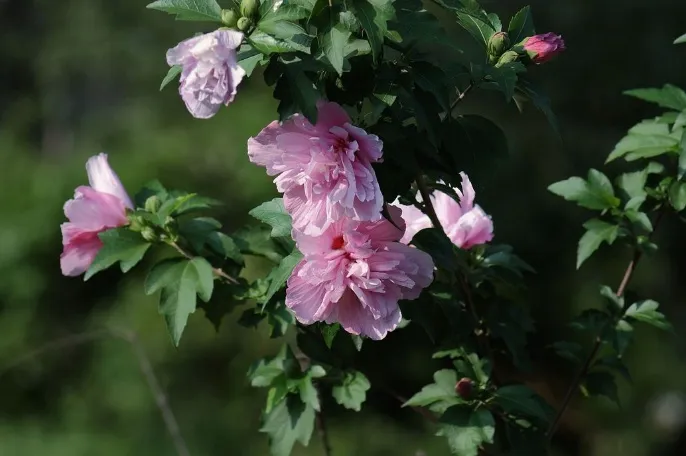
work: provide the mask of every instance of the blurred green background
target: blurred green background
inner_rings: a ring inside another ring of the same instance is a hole
[[[228,204],[217,213],[228,231],[250,222],[246,211],[276,193],[269,177],[247,160],[245,141],[275,116],[275,103],[258,73],[242,84],[236,102],[209,121],[192,120],[172,86],[160,94],[157,89],[166,69],[165,50],[202,28],[144,8],[144,0],[0,0],[0,399],[0,456],[158,456],[176,453],[129,344],[105,336],[84,344],[57,347],[49,342],[114,324],[137,332],[167,395],[192,455],[267,455],[266,436],[257,432],[264,391],[249,388],[244,375],[252,359],[274,352],[280,341],[269,340],[263,328],[255,332],[234,324],[239,311],[226,319],[218,334],[200,312],[192,317],[179,349],[172,348],[153,298],[143,296],[141,285],[146,263],[124,277],[116,271],[103,272],[88,282],[59,275],[61,206],[86,179],[84,164],[87,157],[104,150],[131,192],[155,177],[172,186],[222,199]],[[568,332],[563,323],[577,310],[598,304],[597,287],[601,282],[616,287],[631,253],[620,248],[605,248],[577,273],[574,268],[576,242],[587,214],[545,191],[550,183],[601,165],[614,144],[633,123],[658,113],[656,108],[621,95],[622,90],[673,83],[686,88],[686,46],[672,46],[671,41],[686,30],[686,1],[668,0],[534,0],[532,4],[537,30],[561,32],[569,49],[553,62],[532,70],[550,95],[561,124],[562,142],[558,141],[542,116],[531,108],[520,115],[513,104],[504,107],[499,93],[472,92],[460,109],[490,116],[505,129],[511,146],[511,159],[486,182],[477,182],[478,202],[494,216],[497,241],[511,244],[540,272],[528,278],[530,307],[537,320],[537,333],[529,340],[537,370],[526,379],[535,385],[552,384],[549,393],[559,398],[573,371],[544,348]],[[556,441],[556,454],[594,456],[686,455],[686,282],[686,241],[680,221],[665,221],[657,236],[660,252],[640,265],[631,289],[639,296],[657,299],[677,329],[673,335],[642,328],[628,355],[635,387],[620,379],[621,409],[601,399],[575,404]],[[345,411],[329,400],[325,403],[335,455],[447,455],[447,447],[417,415],[400,408],[397,400],[374,387],[362,414]],[[384,383],[406,397],[430,381],[434,366],[426,360],[427,338],[411,326],[376,344],[368,343],[358,361],[373,383]],[[523,4],[502,0],[481,3],[508,18]],[[315,434],[308,450],[296,446],[296,455],[323,454]],[[48,344],[52,349],[32,356],[32,351]]]

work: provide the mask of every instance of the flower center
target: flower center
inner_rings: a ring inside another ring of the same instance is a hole
[[[341,249],[344,245],[344,240],[343,236],[337,236],[339,237],[335,237],[332,241],[331,247],[333,250],[337,250]]]

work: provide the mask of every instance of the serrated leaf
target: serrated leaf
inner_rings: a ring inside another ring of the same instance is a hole
[[[269,434],[270,450],[272,456],[289,456],[296,441],[307,446],[314,428],[315,412],[311,406],[303,403],[298,396],[292,395],[288,395],[286,399],[280,402],[264,419],[264,424],[259,431]]]
[[[146,8],[153,9],[176,15],[176,20],[201,21],[206,21],[221,22],[221,6],[214,0],[158,0],[147,5]]]
[[[434,372],[434,383],[425,386],[417,393],[401,406],[412,406],[431,406],[438,402],[439,408],[432,407],[433,410],[441,412],[445,410],[452,405],[463,402],[457,395],[455,391],[455,386],[457,382],[457,373],[453,370],[445,369]]]
[[[196,310],[196,295],[206,302],[211,298],[214,278],[212,267],[204,258],[197,257],[190,260],[183,258],[173,258],[164,260],[154,266],[146,278],[144,286],[145,292],[149,295],[161,290],[159,313],[164,316],[170,334],[174,343],[177,347],[190,314]]]
[[[271,226],[272,227],[271,234],[272,237],[277,237],[290,236],[292,227],[291,222],[291,217],[285,209],[283,201],[283,198],[276,198],[260,205],[249,211],[249,215]]]
[[[300,262],[303,256],[299,251],[294,250],[291,254],[282,259],[278,266],[277,266],[271,271],[267,277],[268,280],[270,280],[270,284],[266,294],[260,301],[264,304],[268,303],[275,294],[281,289],[288,279],[296,265]]]
[[[518,416],[536,418],[544,422],[548,422],[552,416],[553,412],[551,408],[535,391],[524,385],[510,385],[499,388],[494,394],[494,402],[500,406],[506,413]]]
[[[320,411],[320,403],[318,393],[310,376],[305,376],[298,384],[298,390],[300,397],[301,401],[318,412]]]
[[[510,21],[508,27],[508,32],[511,43],[516,44],[521,42],[526,37],[535,35],[533,20],[530,9],[530,6],[525,6],[514,15]]]
[[[646,323],[661,329],[671,329],[671,324],[667,321],[665,317],[661,312],[657,311],[659,304],[653,300],[645,300],[633,304],[628,308],[625,314],[626,317]]]
[[[458,23],[480,43],[485,47],[490,39],[496,32],[496,31],[490,23],[487,18],[470,11],[462,10],[456,12],[458,19]]]
[[[430,255],[438,267],[445,270],[453,272],[457,270],[457,264],[453,245],[444,233],[441,228],[426,228],[415,234],[411,241],[411,243]]]
[[[628,161],[633,161],[638,159],[655,157],[674,150],[677,145],[677,140],[670,136],[663,134],[656,134],[638,133],[635,131],[630,133],[619,141],[606,160],[607,163],[618,158],[623,157]],[[654,125],[661,125],[665,125],[656,123]]]
[[[122,273],[127,272],[140,262],[147,251],[151,244],[143,239],[140,234],[132,231],[125,227],[106,230],[97,235],[103,244],[85,274],[84,281],[88,280],[97,273],[110,267],[119,261]]]
[[[373,53],[373,59],[374,63],[378,63],[383,47],[384,37],[388,30],[388,22],[394,18],[395,14],[395,9],[393,6],[393,0],[353,0],[351,5],[356,13],[356,16],[365,32]]]
[[[336,336],[341,328],[340,324],[336,323],[329,325],[323,325],[321,328],[321,332],[325,343],[328,348],[331,349],[334,340]]]
[[[596,219],[591,219],[583,225],[587,231],[581,238],[578,245],[577,254],[577,269],[598,249],[603,241],[610,245],[615,241],[619,232],[619,226],[615,225]]]
[[[183,67],[180,65],[174,65],[169,69],[160,86],[160,91],[162,91],[166,85],[167,85],[179,76],[182,71]]]
[[[493,439],[495,431],[495,421],[491,412],[483,407],[472,411],[469,406],[461,405],[457,405],[447,409],[445,413],[440,417],[440,422],[444,424],[441,428],[439,434],[447,437],[450,448],[452,453],[458,456],[477,456],[480,448],[485,444],[493,443]]]
[[[261,52],[256,49],[248,43],[243,43],[238,51],[236,56],[238,63],[245,72],[249,78],[257,65],[258,64],[263,61],[263,56]]]
[[[306,34],[299,34],[291,35],[286,39],[277,38],[260,30],[255,30],[248,38],[249,43],[256,49],[265,55],[269,55],[275,53],[303,52],[309,54],[312,38]]]
[[[607,177],[602,173],[591,168],[588,175],[588,181],[578,177],[573,177],[553,184],[548,187],[549,191],[569,201],[575,202],[579,205],[588,209],[601,210],[619,206],[620,200],[614,195],[614,191],[612,185]]]
[[[318,36],[320,46],[329,63],[340,76],[343,72],[343,66],[345,58],[345,47],[352,33],[341,23],[332,24]]]
[[[662,107],[673,109],[680,111],[686,109],[686,92],[675,86],[670,84],[666,84],[661,88],[654,88],[636,89],[625,91],[624,94],[646,101],[654,103]]]
[[[366,399],[366,392],[370,389],[370,384],[367,378],[361,372],[355,371],[346,373],[342,383],[334,386],[332,390],[332,394],[337,403],[350,410],[360,411],[362,405]]]

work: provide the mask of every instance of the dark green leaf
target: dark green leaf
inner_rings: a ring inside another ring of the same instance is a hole
[[[572,320],[570,326],[575,329],[593,333],[597,333],[607,325],[612,318],[608,313],[598,309],[585,309],[579,316]]]
[[[446,75],[441,69],[434,65],[427,62],[418,61],[412,63],[413,76],[416,84],[424,91],[432,94],[443,110],[447,111],[449,108],[449,95],[448,88],[446,84]]]
[[[475,13],[462,10],[464,11],[457,11],[458,23],[466,30],[480,43],[485,47],[489,40],[496,32],[496,31],[486,17]]]
[[[494,395],[494,400],[506,413],[514,415],[539,419],[548,423],[554,412],[550,406],[534,391],[525,385],[510,385],[499,388]]]
[[[351,5],[362,27],[365,31],[373,52],[373,59],[376,64],[379,60],[383,46],[384,36],[388,30],[388,21],[393,19],[395,15],[395,10],[393,6],[393,0],[353,0]]]
[[[679,145],[678,173],[678,177],[681,181],[686,173],[686,127],[682,134],[681,139]],[[686,125],[686,110],[681,114],[684,115]]]
[[[336,323],[329,325],[323,325],[321,328],[321,332],[325,343],[330,350],[336,335],[341,328],[340,324]]]
[[[332,394],[337,403],[351,410],[359,411],[366,398],[366,391],[370,389],[370,384],[366,377],[361,372],[356,371],[346,373],[342,383],[334,386],[332,390]]]
[[[173,65],[168,71],[162,82],[159,91],[163,90],[166,85],[167,85],[175,79],[181,72],[183,68],[181,65]]]
[[[673,85],[666,84],[660,89],[656,88],[636,89],[625,91],[624,94],[657,104],[662,107],[674,109],[680,111],[686,109],[686,92]]]
[[[292,64],[287,65],[284,74],[279,80],[274,92],[274,97],[281,101],[278,108],[281,121],[295,113],[302,113],[312,124],[316,124],[317,116],[317,109],[316,104],[322,97],[317,87],[309,76],[298,64]]]
[[[263,61],[264,58],[261,52],[254,48],[248,43],[243,43],[240,48],[237,54],[237,59],[238,63],[241,67],[246,72],[246,76],[250,77],[252,73],[257,64]]]
[[[441,269],[454,272],[457,270],[457,263],[453,245],[444,233],[441,228],[427,228],[420,231],[413,237],[411,242],[416,246],[430,255],[433,259],[435,264]]]
[[[444,414],[440,417],[440,422],[445,424],[438,434],[447,437],[449,444],[452,453],[458,456],[477,456],[480,448],[485,444],[493,443],[493,439],[495,431],[495,421],[491,412],[485,408],[481,408],[474,410],[467,406],[463,405],[456,405],[446,410]]]
[[[619,320],[615,326],[614,329],[610,335],[611,337],[611,342],[614,349],[617,353],[617,355],[622,356],[630,343],[633,336],[633,329],[632,325],[625,320]]]
[[[310,53],[310,46],[312,39],[310,36],[303,33],[291,35],[286,39],[277,38],[261,30],[257,30],[248,37],[250,44],[256,49],[265,55],[269,55],[275,53],[303,52]]]
[[[616,382],[613,375],[607,372],[591,372],[586,377],[584,383],[581,388],[584,393],[589,396],[604,396],[616,403],[619,404],[619,400]]]
[[[97,236],[102,241],[103,245],[92,262],[85,275],[83,280],[87,280],[97,273],[108,268],[118,262],[120,262],[120,267],[122,272],[126,273],[141,261],[151,244],[143,239],[140,234],[132,231],[125,227],[110,229],[101,233]]]
[[[671,329],[671,326],[662,313],[657,310],[659,305],[656,301],[650,300],[645,300],[633,304],[628,308],[625,314],[626,317],[646,323],[661,329]]]
[[[552,344],[552,348],[556,351],[557,355],[568,360],[576,363],[580,362],[580,355],[583,348],[578,343],[566,341],[559,341]]]
[[[285,209],[282,198],[275,198],[256,207],[249,212],[250,215],[272,227],[271,236],[274,237],[290,236],[291,232],[291,220],[290,216]]]
[[[179,341],[187,322],[188,316],[196,310],[196,295],[206,302],[212,297],[214,277],[212,267],[204,258],[197,257],[190,260],[183,258],[173,258],[164,260],[154,266],[145,280],[145,292],[149,295],[161,290],[159,313],[163,315],[174,344],[178,346]]]
[[[177,20],[202,21],[206,21],[221,22],[221,8],[215,0],[158,0],[147,5],[146,8],[153,9],[176,15]]]
[[[516,44],[520,43],[524,38],[535,35],[533,20],[529,6],[526,6],[518,11],[512,18],[508,26],[508,32],[511,43]]]
[[[560,134],[559,124],[556,117],[553,111],[552,111],[550,98],[544,93],[543,89],[539,87],[530,81],[520,76],[518,82],[517,89],[522,95],[526,99],[531,101],[535,107],[543,113],[556,134],[559,138]],[[519,95],[515,95],[515,101],[516,101],[521,112],[520,102],[518,100]]]
[[[270,451],[273,456],[289,456],[296,441],[306,446],[308,444],[314,428],[315,412],[311,406],[303,403],[298,396],[292,395],[288,395],[286,399],[280,402],[264,419],[264,423],[260,430],[268,434],[270,443]]]
[[[282,259],[279,265],[272,270],[267,277],[271,281],[266,295],[260,300],[263,304],[269,302],[274,295],[283,287],[290,275],[296,265],[300,262],[303,257],[299,251],[294,250],[291,254]]]
[[[168,192],[161,183],[157,179],[147,183],[134,197],[134,202],[137,208],[144,208],[146,200],[152,196],[157,196],[163,203],[168,197]]]
[[[594,368],[596,367],[609,369],[618,373],[623,376],[626,380],[630,382],[632,381],[630,373],[627,366],[622,360],[615,356],[609,356],[598,359],[594,364]]]
[[[577,256],[577,270],[599,247],[603,241],[610,245],[616,240],[619,230],[619,226],[602,221],[598,219],[591,219],[582,225],[587,230],[581,238],[578,245]]]

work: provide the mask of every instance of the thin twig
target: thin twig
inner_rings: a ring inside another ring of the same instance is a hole
[[[321,395],[318,387],[317,389],[317,393],[320,397],[320,410],[316,414],[316,423],[319,437],[322,443],[323,450],[324,452],[324,456],[332,456],[332,449],[331,444],[329,439],[328,430],[326,423],[324,412],[323,402],[321,399]]]
[[[140,369],[143,374],[152,393],[179,456],[191,456],[182,436],[177,422],[166,397],[155,375],[150,361],[135,333],[124,329],[105,328],[97,330],[70,335],[53,340],[40,347],[21,356],[0,369],[0,376],[15,367],[34,358],[50,352],[87,343],[105,337],[112,337],[129,343],[138,360]]]
[[[187,445],[182,435],[177,421],[170,407],[167,397],[164,392],[154,371],[150,360],[135,332],[131,331],[115,331],[120,333],[118,336],[129,343],[138,361],[140,369],[149,387],[152,392],[157,406],[161,414],[179,456],[191,456]]]
[[[605,326],[603,326],[596,338],[592,349],[581,368],[576,374],[565,395],[562,403],[556,415],[546,433],[547,438],[551,440],[561,420],[581,382],[588,372],[591,367],[594,360],[602,345],[602,334],[605,330]],[[632,258],[626,269],[622,279],[618,287],[616,294],[619,298],[623,296],[629,283],[642,256],[642,250],[635,248]],[[653,230],[650,234],[652,235],[656,230],[665,212],[664,208],[658,212],[653,225]]]
[[[450,106],[448,114],[450,116],[455,107],[461,102],[470,90],[474,87],[474,83],[470,83],[458,96],[452,103]]]
[[[416,178],[416,183],[421,196],[423,201],[423,204],[427,214],[432,222],[433,226],[439,230],[443,230],[442,226],[438,218],[430,198],[431,195],[423,176],[420,173]]]
[[[220,268],[213,267],[212,270],[215,275],[224,279],[230,283],[234,284],[238,284],[237,280],[225,272]],[[170,241],[168,244],[176,250],[183,256],[190,260],[191,260],[195,257],[189,253],[179,246],[176,242]]]

